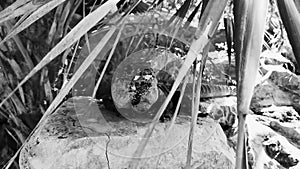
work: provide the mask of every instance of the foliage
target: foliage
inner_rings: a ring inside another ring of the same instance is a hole
[[[143,2],[137,0],[129,1],[96,1],[90,0],[86,2],[82,0],[19,0],[15,1],[7,0],[0,2],[0,6],[5,10],[0,11],[0,21],[1,25],[0,34],[1,39],[0,46],[0,135],[4,138],[0,148],[4,152],[9,152],[0,155],[6,161],[9,153],[11,157],[18,147],[21,147],[28,136],[35,132],[68,94],[77,81],[90,66],[110,39],[114,38],[114,47],[118,44],[120,33],[123,29],[125,18],[132,13],[148,11],[152,9],[165,12],[172,16],[168,22],[166,29],[171,28],[176,33],[176,28],[181,26],[185,28],[189,25],[199,26],[195,35],[196,39],[191,45],[183,65],[166,100],[145,136],[149,137],[157,121],[168,104],[173,94],[196,59],[200,60],[206,58],[207,43],[215,43],[211,41],[218,24],[227,1],[218,2],[204,1],[165,1],[156,0]],[[262,34],[264,23],[263,18],[253,24],[253,20],[243,20],[246,15],[257,19],[256,11],[263,14],[265,9],[261,9],[257,4],[251,1],[244,1],[250,4],[237,3],[229,2],[226,9],[225,22],[228,52],[229,65],[231,62],[231,51],[234,35],[235,41],[235,60],[239,67],[238,82],[240,91],[238,96],[240,100],[247,98],[244,105],[239,111],[246,112],[249,107],[248,102],[252,95],[245,93],[253,90],[254,84],[244,79],[255,70],[257,66],[251,62],[258,60],[260,52],[260,43],[249,47],[246,42],[256,42],[262,40]],[[280,48],[286,43],[282,24],[279,18],[279,13],[274,7],[275,2],[271,1],[273,5],[269,9],[266,37],[264,45],[266,49],[275,48]],[[74,63],[79,48],[84,42],[88,44],[89,54],[76,72],[73,71]],[[92,51],[89,46],[87,33],[94,30],[106,32],[104,37]],[[296,18],[295,6],[291,3],[284,9],[280,7],[281,18],[285,18],[289,14]],[[295,28],[285,19],[289,38],[300,36],[298,32],[290,36],[291,30],[300,30]],[[191,125],[189,152],[187,167],[191,158],[193,125]],[[142,143],[134,156],[142,156],[143,148],[147,145],[147,141]],[[233,27],[232,16],[232,4],[235,9],[235,27]],[[293,46],[298,45],[296,37],[292,45],[295,53],[300,49]],[[244,13],[249,6],[254,8],[253,13]],[[13,164],[17,169],[17,165],[13,157],[8,166]],[[200,91],[195,89],[197,94],[193,97],[200,98]],[[102,77],[108,65],[109,59],[102,71]],[[201,80],[195,81],[198,89],[201,84]],[[199,99],[195,99],[194,105],[198,105]],[[196,108],[192,118],[196,120]],[[132,166],[138,166],[137,162],[133,161]],[[199,72],[198,79],[202,79],[202,74]],[[8,146],[9,142],[16,145]],[[244,31],[245,25],[246,21],[248,25]],[[102,80],[100,76],[98,86]],[[291,11],[294,15],[287,13]],[[284,3],[278,0],[277,3]],[[108,23],[115,23],[107,26]],[[204,66],[205,60],[201,65]],[[251,58],[252,55],[257,57]]]

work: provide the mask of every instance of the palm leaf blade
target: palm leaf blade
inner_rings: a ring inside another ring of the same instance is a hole
[[[237,74],[238,80],[237,106],[239,123],[238,126],[238,141],[237,150],[236,167],[237,169],[244,168],[248,168],[246,152],[245,145],[245,119],[249,109],[251,100],[255,85],[256,75],[258,68],[258,63],[262,45],[266,14],[268,5],[268,1],[266,0],[262,1],[262,3],[257,1],[245,0],[247,1],[235,1],[235,29],[235,43],[236,59],[238,70]]]
[[[43,16],[48,13],[53,9],[65,1],[66,0],[53,0],[39,8],[34,12],[24,21],[4,38],[0,43],[0,45],[7,41],[9,39],[14,36],[28,27],[33,23],[39,19]]]
[[[0,12],[0,24],[6,21],[22,15],[30,12],[33,11],[39,7],[39,5],[34,5],[29,1],[31,0],[17,0],[16,2],[11,5]]]
[[[28,137],[25,142],[39,129],[41,129],[44,124],[45,121],[49,116],[57,107],[64,98],[72,88],[74,85],[85,71],[91,64],[95,59],[114,33],[117,27],[113,26],[107,33],[103,38],[97,45],[91,53],[84,61],[74,74],[68,83],[63,87],[59,93],[55,98],[44,114],[43,116],[33,130]],[[23,144],[18,150],[14,156],[10,159],[6,165],[6,168],[10,168],[9,167],[15,159],[20,151],[23,147],[26,144]]]
[[[152,122],[145,133],[143,138],[144,138],[138,146],[136,150],[133,155],[133,158],[129,165],[131,169],[132,168],[137,168],[139,164],[139,160],[138,158],[142,157],[145,148],[154,129],[164,111],[175,92],[196,58],[201,59],[202,55],[200,54],[208,43],[210,38],[216,29],[219,19],[221,16],[224,8],[226,7],[219,4],[226,4],[227,0],[223,0],[222,2],[211,1],[210,5],[212,5],[207,9],[215,9],[213,10],[209,10],[204,16],[200,23],[199,29],[196,34],[197,39],[192,43],[189,51],[183,64],[180,69],[170,92],[162,105],[158,111]]]
[[[109,12],[115,7],[115,2],[112,3],[106,2],[97,9],[91,13],[85,18],[78,23],[57,45],[35,66],[32,70],[18,85],[0,104],[0,108],[18,89],[34,75],[47,64],[50,62],[65,50],[78,40],[91,28],[99,21]]]
[[[291,44],[295,57],[297,61],[298,67],[300,66],[300,22],[299,17],[300,19],[300,14],[298,10],[297,9],[297,8],[298,7],[300,11],[300,3],[297,1],[296,0],[298,6],[297,7],[296,5],[293,0],[277,0],[277,1],[279,12],[285,28],[287,32],[288,38]]]

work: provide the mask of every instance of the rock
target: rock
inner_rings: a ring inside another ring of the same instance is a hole
[[[299,74],[298,76],[293,73],[289,71],[285,71],[279,72],[281,71],[273,71],[271,75],[270,76],[270,80],[275,84],[278,86],[283,87],[287,89],[291,90],[297,93],[299,93],[300,91],[300,78]]]
[[[21,169],[82,169],[109,168],[113,169],[128,168],[128,163],[131,159],[133,153],[139,144],[149,124],[138,123],[119,117],[112,113],[99,108],[96,101],[86,97],[76,97],[68,100],[60,106],[34,134],[25,145],[20,154],[19,163]],[[190,117],[186,116],[179,116],[175,124],[171,130],[168,129],[170,122],[157,124],[141,159],[139,168],[175,168],[183,168],[186,162],[186,158],[189,128],[190,126]],[[207,118],[203,119],[199,119],[197,127],[195,129],[193,148],[192,168],[212,168],[229,169],[234,168],[234,151],[227,144],[226,138],[219,124],[212,119]]]
[[[257,86],[256,86],[252,99],[251,103],[251,107],[255,108],[256,109],[260,109],[264,107],[268,107],[272,105],[281,106],[291,106],[295,103],[294,95],[290,93],[286,92],[285,92],[282,90],[272,82],[270,80],[266,80],[265,82]]]
[[[270,123],[270,127],[275,131],[283,136],[292,144],[299,149],[300,147],[300,133],[295,130],[294,128],[282,126],[281,124],[275,121],[273,121]]]
[[[293,107],[289,106],[277,106],[273,105],[271,106],[266,108],[262,108],[261,111],[263,116],[265,116],[273,118],[279,120],[281,122],[293,122],[298,123],[300,119],[300,117]]]
[[[276,131],[272,130],[274,123],[281,126],[281,127],[290,125],[287,123],[281,123],[277,121],[272,118],[263,116],[255,115],[248,115],[246,120],[248,137],[248,143],[251,150],[250,151],[254,159],[253,162],[253,168],[258,169],[262,168],[271,169],[281,169],[285,168],[296,169],[300,168],[300,150],[294,145],[296,144],[291,144],[287,138]],[[295,129],[300,129],[299,122],[298,125],[293,125]]]

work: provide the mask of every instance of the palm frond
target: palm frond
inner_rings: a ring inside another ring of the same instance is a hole
[[[198,114],[200,103],[201,90],[202,78],[202,74],[208,55],[209,44],[208,46],[207,44],[202,54],[203,56],[201,60],[201,62],[199,70],[198,75],[196,75],[196,79],[194,76],[194,83],[196,83],[197,84],[193,84],[193,90],[194,92],[195,89],[195,94],[193,93],[192,108],[192,121],[191,121],[189,134],[188,147],[187,156],[186,169],[191,169],[192,158],[193,142],[194,134],[197,122]]]
[[[292,1],[294,0],[289,1],[285,0],[277,0],[277,5],[279,10],[280,16],[283,22],[285,28],[294,53],[298,66],[299,68],[300,64],[300,19],[299,21],[300,15],[300,3],[297,1]],[[297,3],[297,7],[296,5]],[[298,11],[297,9],[298,7]]]
[[[28,137],[27,139],[28,139],[43,125],[45,121],[60,103],[68,93],[77,81],[81,76],[94,60],[105,45],[114,33],[116,29],[116,26],[112,26],[111,28],[103,38],[98,44],[88,57],[86,58],[82,64],[77,70],[74,74],[73,76],[67,84],[62,88],[60,92],[55,98],[42,117],[39,122]],[[14,161],[17,154],[15,156],[11,158],[7,164],[7,168]],[[23,148],[24,144],[19,148],[19,149],[17,153],[19,152],[19,150]]]
[[[167,25],[171,25],[171,24],[175,19],[176,17],[183,18],[181,19],[185,18],[191,3],[191,0],[186,0],[184,3],[177,11],[169,20],[167,23]]]
[[[236,167],[237,169],[244,168],[248,168],[246,148],[245,139],[245,119],[250,107],[250,102],[253,94],[255,83],[256,76],[258,69],[259,57],[261,52],[263,37],[264,30],[266,21],[266,16],[268,4],[268,0],[260,1],[261,2],[249,0],[247,1],[234,1],[235,5],[234,13],[235,19],[235,33],[234,46],[236,54],[236,60],[238,67],[237,71],[238,83],[237,103],[238,117],[238,141],[237,150]]]
[[[118,33],[112,48],[105,64],[103,68],[99,78],[97,82],[94,90],[92,95],[93,99],[96,95],[97,91],[99,87],[105,72],[113,55],[118,43],[122,33],[123,29],[125,25],[125,22],[121,22],[121,27]],[[131,11],[136,8],[136,7],[139,3],[141,1],[137,1],[131,8],[130,7],[127,13],[122,19],[122,20],[126,19]],[[87,45],[89,51],[89,45]],[[87,37],[86,35],[85,37]]]
[[[25,20],[17,27],[4,38],[0,43],[0,45],[7,41],[7,40],[11,38],[28,27],[33,23],[39,19],[43,16],[48,13],[53,9],[65,1],[66,0],[54,0],[42,6],[36,10]]]
[[[116,2],[110,2],[110,1],[105,3],[97,9],[91,13],[85,18],[78,23],[58,44],[34,67],[28,75],[24,77],[24,78],[12,92],[0,103],[0,107],[2,106],[4,102],[5,102],[26,82],[41,69],[55,58],[65,50],[70,47],[73,43],[80,39],[82,35],[83,35],[90,29],[99,21],[112,10],[114,10],[116,6]]]
[[[144,150],[150,138],[155,127],[175,92],[178,87],[188,71],[195,60],[198,56],[199,61],[202,57],[201,54],[204,48],[208,43],[213,34],[217,27],[220,18],[227,2],[226,0],[219,2],[214,1],[210,1],[208,9],[203,16],[204,16],[199,25],[199,29],[196,34],[196,40],[192,43],[183,65],[181,67],[170,92],[162,105],[155,116],[152,123],[151,123],[144,136],[144,138],[138,146],[136,150],[133,155],[132,161],[129,163],[130,168],[137,168],[139,164],[138,158],[142,156]]]
[[[17,1],[13,3],[13,4],[6,8],[2,11],[0,13],[0,24],[2,24],[4,22],[22,15],[30,13],[37,9],[41,5],[36,5],[31,2],[31,0],[17,0]]]
[[[229,64],[227,72],[229,75],[230,70],[232,50],[233,46],[232,45],[233,41],[233,37],[234,27],[233,18],[232,18],[229,16],[225,17],[224,18],[225,31],[226,37],[227,48],[228,62],[228,66]]]
[[[185,29],[188,27],[193,20],[196,15],[198,12],[202,3],[202,1],[200,2],[199,3],[190,15],[187,20],[184,26],[182,27]]]
[[[27,65],[27,67],[30,71],[34,66],[33,63],[30,57],[28,52],[24,46],[19,36],[17,35],[16,35],[12,37],[18,48],[21,53],[22,54]],[[10,22],[11,21],[7,21],[6,23],[5,21],[5,25],[10,33],[10,30],[11,32],[13,26],[12,25]]]
[[[118,43],[121,36],[121,31],[122,33],[125,24],[123,23],[118,33],[112,48],[105,64],[103,68],[99,78],[96,84],[95,88],[93,92],[92,97],[95,98],[98,88],[99,87],[105,72],[108,66],[111,59],[116,48]]]
[[[116,9],[116,5],[117,1],[109,2],[105,3],[97,9],[91,13],[74,27],[71,32],[66,35],[43,59],[36,67],[31,70],[31,71],[18,85],[0,104],[0,108],[5,104],[8,99],[12,97],[17,90],[35,74],[47,64],[60,54],[66,49],[70,47],[73,43],[79,40],[81,36],[87,32],[91,28],[99,21],[111,11]],[[43,125],[43,123],[54,109],[56,108],[84,72],[85,70],[97,56],[99,52],[105,45],[110,38],[114,33],[116,29],[116,26],[113,26],[103,39],[100,41],[98,46],[92,51],[91,55],[87,58],[83,64],[76,72],[72,78],[64,87],[59,94],[48,108],[44,115],[34,129],[27,139],[33,134],[40,125]],[[10,166],[16,158],[20,150],[24,147],[24,143],[18,150],[14,156],[7,162],[5,168],[9,168]],[[55,1],[52,1],[46,4],[52,3]],[[58,0],[54,2],[59,2]]]

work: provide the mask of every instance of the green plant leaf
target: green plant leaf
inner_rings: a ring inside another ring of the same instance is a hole
[[[261,53],[264,31],[266,20],[266,15],[268,7],[268,0],[259,1],[247,0],[243,1],[235,0],[234,3],[235,29],[234,42],[234,46],[236,54],[238,84],[237,100],[238,122],[238,143],[237,148],[236,169],[248,168],[248,166],[245,139],[245,119],[250,107],[250,103],[254,90],[255,83],[256,77],[258,71],[259,59]]]
[[[28,27],[33,23],[39,19],[43,16],[48,13],[53,9],[65,1],[66,0],[53,0],[37,9],[35,12],[34,12],[24,21],[17,27],[12,30],[0,43],[0,45],[1,45],[9,39],[11,38]]]
[[[34,66],[32,61],[30,57],[28,52],[24,46],[19,36],[17,35],[16,35],[12,37],[18,48],[21,53],[22,54],[27,65],[28,70],[31,70]],[[6,23],[5,21],[5,25],[10,32],[12,28],[13,27],[10,22],[11,21],[7,21]]]
[[[41,5],[35,5],[29,0],[18,0],[11,5],[0,12],[0,24],[2,24],[4,22],[17,17],[25,14],[30,13],[38,8]]]
[[[0,104],[0,108],[2,106],[4,102],[5,102],[26,82],[41,69],[55,58],[74,43],[81,38],[82,34],[83,35],[99,21],[112,10],[115,10],[117,1],[110,1],[105,3],[88,15],[75,26],[58,44],[40,61],[18,85]],[[48,3],[55,2],[57,1],[52,1]],[[63,1],[61,0],[56,0],[59,1]]]
[[[170,92],[154,118],[152,123],[149,126],[145,133],[143,138],[144,138],[138,146],[136,150],[133,155],[132,161],[129,162],[129,168],[138,168],[139,163],[139,159],[142,155],[144,150],[155,127],[175,92],[178,87],[188,71],[197,57],[200,61],[202,57],[203,48],[209,43],[209,40],[212,36],[217,27],[220,18],[227,2],[227,0],[222,1],[208,1],[210,2],[206,12],[204,12],[203,19],[201,19],[199,28],[196,33],[196,40],[192,43],[183,65],[181,67]]]
[[[293,0],[277,0],[278,7],[281,18],[287,33],[289,41],[290,41],[299,69],[300,69],[300,18],[300,14],[298,10],[297,9],[297,8],[298,7],[300,11],[300,4],[298,0],[297,4],[298,6],[296,6],[296,5]]]
[[[31,136],[39,129],[42,129],[42,127],[45,123],[44,124],[45,121],[49,116],[57,107],[65,97],[74,85],[85,71],[91,64],[95,59],[106,44],[114,33],[116,29],[116,26],[112,26],[110,29],[90,54],[84,61],[80,67],[77,70],[69,81],[64,86],[59,93],[55,98],[46,111],[43,116],[33,130],[26,140],[25,144]],[[23,148],[24,144],[18,149],[18,150],[16,154],[10,159],[6,166],[6,169],[8,169],[17,156],[17,155],[22,148]]]

